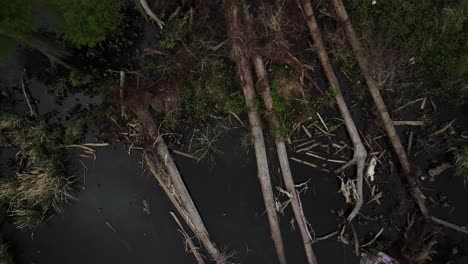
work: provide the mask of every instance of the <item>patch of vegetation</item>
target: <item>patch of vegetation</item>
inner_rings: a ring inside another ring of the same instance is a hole
[[[120,1],[108,0],[55,0],[56,4],[63,16],[64,23],[58,27],[59,31],[62,32],[65,40],[69,41],[77,46],[87,46],[92,47],[104,40],[109,33],[117,29],[122,18]]]
[[[467,46],[467,6],[455,0],[441,1],[426,0],[401,2],[396,0],[382,1],[367,1],[349,1],[349,9],[355,26],[365,32],[370,30],[374,33],[369,38],[381,37],[386,45],[397,48],[401,61],[406,62],[402,67],[412,65],[413,70],[405,68],[397,69],[398,78],[403,82],[423,80],[423,85],[414,85],[402,91],[410,95],[414,94],[430,96],[439,100],[447,102],[460,102],[461,78],[468,70],[467,63],[468,59]]]
[[[4,138],[1,142],[3,148],[13,148],[18,150],[17,157],[21,167],[15,175],[4,177],[0,180],[0,200],[8,205],[8,213],[13,219],[18,228],[33,228],[54,214],[61,212],[63,204],[72,198],[72,182],[65,175],[63,148],[56,134],[51,131],[46,124],[40,121],[31,121],[16,115],[4,113],[0,115],[0,130]]]
[[[211,162],[215,161],[216,154],[219,154],[220,151],[218,147],[218,139],[222,132],[221,128],[217,126],[208,125],[204,128],[195,130],[193,139],[192,150],[192,155],[196,157],[198,161],[203,160],[207,160]]]
[[[8,244],[4,243],[1,243],[0,246],[0,263],[3,264],[12,264],[14,263],[12,255],[11,256]]]
[[[165,25],[161,32],[162,40],[161,38],[160,45],[164,48],[169,50],[173,50],[178,47],[186,45],[184,42],[183,36],[183,32],[185,31],[187,24],[188,17],[185,17],[181,19],[177,19],[173,20]]]
[[[0,58],[5,59],[6,55],[13,50],[17,43],[24,43],[32,48],[40,51],[59,62],[65,52],[53,42],[57,40],[65,40],[66,43],[78,47],[93,47],[104,40],[107,36],[118,28],[122,19],[121,6],[119,1],[109,0],[43,0],[39,1],[19,0],[11,0],[9,1],[2,1],[2,7],[0,11],[0,43],[9,49],[3,49]],[[39,28],[49,36],[56,36],[56,38],[49,40],[40,38],[32,33],[39,32]],[[37,15],[46,15],[51,18],[47,24],[41,24],[40,19]]]

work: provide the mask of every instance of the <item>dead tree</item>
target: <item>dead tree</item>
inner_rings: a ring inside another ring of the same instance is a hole
[[[365,54],[366,54],[354,30],[342,0],[332,0],[333,5],[338,16],[338,19],[342,25],[348,40],[354,52],[357,61],[370,93],[376,106],[377,111],[386,131],[395,152],[401,165],[405,176],[409,185],[410,191],[424,217],[440,224],[460,231],[459,227],[455,228],[453,224],[448,223],[443,220],[432,217],[425,203],[425,197],[420,189],[417,181],[417,177],[412,168],[405,150],[397,133],[393,123],[375,80],[372,75],[368,59]],[[467,233],[468,231],[465,230],[461,232]]]
[[[344,166],[344,168],[352,164],[357,164],[357,185],[358,199],[352,211],[348,217],[348,221],[351,221],[358,213],[363,203],[363,172],[367,155],[367,153],[361,139],[358,131],[349,111],[346,103],[342,95],[337,78],[335,74],[324,44],[323,38],[314,15],[313,8],[310,0],[301,0],[303,4],[301,8],[303,12],[312,38],[314,43],[313,49],[317,54],[329,83],[332,92],[334,96],[340,112],[352,142],[354,149],[354,155],[352,160]]]
[[[254,83],[250,65],[250,56],[246,45],[244,32],[242,31],[244,27],[242,19],[242,14],[234,0],[224,0],[223,5],[226,13],[226,17],[229,39],[231,43],[231,55],[237,66],[238,71],[247,107],[250,125],[257,163],[258,174],[271,232],[272,239],[280,262],[282,264],[287,263],[276,209],[266,152],[260,117],[255,102],[255,96]]]
[[[151,115],[144,105],[139,105],[133,109],[139,120],[143,126],[148,132],[150,138],[156,151],[152,148],[144,152],[144,159],[150,170],[156,178],[177,210],[212,257],[214,261],[222,259],[220,252],[216,246],[211,240],[207,230],[193,201],[184,183],[177,167],[167,147],[163,138],[159,135],[157,127]]]

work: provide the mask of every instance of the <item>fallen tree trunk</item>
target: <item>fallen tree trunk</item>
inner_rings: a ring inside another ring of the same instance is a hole
[[[312,238],[310,234],[304,214],[299,195],[295,186],[290,168],[284,139],[274,134],[276,148],[282,174],[286,190],[290,195],[291,203],[297,224],[299,228],[307,258],[308,263],[317,263],[316,257],[312,248]],[[271,129],[277,129],[281,127],[281,124],[273,105],[273,101],[266,71],[264,67],[262,56],[257,55],[253,55],[253,62],[258,81],[257,82],[257,90],[260,95],[261,96],[267,112],[266,115]]]
[[[321,33],[314,15],[313,8],[310,0],[302,0],[302,9],[312,38],[314,42],[314,49],[318,56],[327,78],[332,92],[334,96],[352,142],[354,149],[354,153],[352,163],[356,163],[357,167],[357,183],[358,199],[352,211],[348,217],[348,222],[355,218],[363,204],[363,174],[367,153],[361,139],[358,131],[352,118],[346,103],[341,92],[338,81],[327,53]]]
[[[380,118],[383,124],[392,145],[402,167],[404,173],[410,186],[411,192],[417,202],[422,213],[425,217],[429,217],[429,211],[424,202],[424,197],[417,184],[416,175],[412,171],[411,165],[409,161],[403,146],[398,136],[392,120],[388,112],[382,97],[374,79],[371,74],[371,71],[363,49],[360,44],[344,6],[341,0],[332,0],[333,5],[340,21],[344,29],[349,42],[353,50],[362,74],[365,79],[367,85],[377,109]]]
[[[241,14],[235,2],[231,0],[224,0],[223,3],[225,10],[228,29],[228,33],[232,48],[232,58],[236,63],[247,107],[250,126],[257,163],[258,176],[262,191],[264,201],[270,226],[271,234],[279,261],[282,264],[287,263],[277,214],[268,164],[260,118],[255,102],[255,96],[254,83],[249,61],[248,49],[243,38],[245,34],[241,31],[244,27]]]
[[[367,85],[377,109],[380,118],[383,124],[395,152],[399,160],[406,178],[409,185],[410,191],[413,197],[416,201],[421,212],[424,217],[437,223],[451,228],[461,232],[468,233],[467,231],[445,221],[432,216],[431,215],[428,208],[425,203],[425,197],[420,189],[417,181],[417,177],[412,168],[405,150],[397,133],[392,120],[389,114],[378,87],[371,73],[369,62],[354,30],[342,0],[332,0],[333,5],[338,16],[338,18],[344,29],[348,40],[354,52],[362,74],[365,79]]]
[[[159,135],[157,127],[149,111],[143,106],[139,106],[134,109],[135,113],[145,129],[147,130],[150,137],[156,147],[156,151],[148,150],[144,152],[144,160],[164,190],[175,207],[191,229],[204,246],[215,262],[220,263],[223,258],[216,246],[211,240],[205,226],[191,197],[184,183],[177,167],[165,143],[163,138]]]

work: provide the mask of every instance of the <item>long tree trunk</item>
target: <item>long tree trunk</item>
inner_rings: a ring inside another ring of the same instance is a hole
[[[277,214],[270,176],[260,117],[255,102],[255,94],[253,78],[250,66],[248,50],[243,39],[243,32],[244,26],[241,22],[241,14],[236,4],[233,0],[224,0],[223,3],[225,9],[228,28],[228,32],[232,47],[232,59],[236,62],[247,107],[249,120],[256,157],[257,162],[258,176],[260,183],[271,231],[271,234],[278,257],[281,264],[287,263]]]
[[[309,263],[317,263],[316,257],[312,248],[312,239],[309,232],[299,195],[296,190],[289,164],[288,156],[284,139],[278,136],[275,136],[275,143],[278,157],[283,178],[287,192],[291,195],[291,203],[295,217],[297,223],[300,231],[308,262]],[[257,91],[261,96],[267,112],[266,115],[271,129],[280,128],[281,126],[278,116],[274,108],[270,87],[266,71],[264,67],[262,56],[257,55],[253,55],[253,62],[258,81],[257,82]]]
[[[350,222],[358,213],[363,203],[363,172],[367,155],[366,151],[354,122],[341,92],[338,81],[327,53],[324,42],[313,11],[311,0],[302,0],[302,7],[311,36],[314,42],[314,49],[318,55],[318,56],[327,78],[332,92],[333,93],[345,125],[350,136],[354,149],[353,163],[354,161],[357,166],[357,183],[358,199],[352,211],[348,217]]]
[[[429,217],[430,213],[424,201],[424,196],[418,186],[416,175],[413,172],[405,150],[397,133],[382,97],[374,79],[372,76],[369,64],[364,51],[357,37],[342,1],[340,0],[331,0],[338,16],[338,19],[341,23],[344,29],[349,42],[354,52],[363,77],[364,77],[375,104],[380,118],[384,126],[396,154],[399,160],[410,187],[411,192],[416,201],[422,213],[425,217]]]
[[[424,217],[437,223],[464,233],[468,234],[468,231],[431,215],[427,206],[424,201],[425,197],[419,187],[416,175],[413,170],[408,158],[405,150],[397,133],[382,97],[379,89],[376,84],[376,82],[372,76],[368,60],[355,32],[343,3],[342,0],[332,0],[335,9],[339,20],[343,26],[345,33],[357,59],[361,72],[365,79],[368,87],[377,109],[380,118],[383,123],[391,143],[398,158],[402,166],[403,172],[408,182],[411,194],[416,201],[421,212]]]
[[[221,255],[215,244],[211,240],[207,230],[193,201],[184,183],[177,167],[167,147],[163,138],[159,135],[157,127],[149,111],[143,106],[139,106],[134,109],[135,113],[153,141],[156,147],[156,154],[151,151],[145,152],[145,160],[151,170],[171,200],[174,205],[181,215],[215,261],[221,259]],[[167,177],[162,177],[162,174],[166,174]]]

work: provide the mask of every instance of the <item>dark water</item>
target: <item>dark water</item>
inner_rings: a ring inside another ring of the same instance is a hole
[[[142,171],[138,152],[129,156],[121,145],[98,149],[96,162],[86,161],[89,170],[86,174],[86,188],[77,195],[77,201],[71,203],[65,210],[63,214],[55,217],[32,232],[16,231],[10,225],[4,227],[4,237],[9,238],[16,248],[17,263],[195,263],[194,258],[184,251],[183,239],[169,213],[173,209],[163,192],[151,175]],[[241,162],[233,156],[236,150],[241,151],[236,143],[236,134],[225,137],[222,149],[226,154],[217,160],[216,166],[196,162],[186,158],[177,158],[181,171],[212,237],[222,247],[237,252],[236,259],[242,263],[276,263],[275,253],[269,235],[268,223],[263,213],[264,210],[253,157]],[[313,174],[308,168],[293,168],[294,171],[304,172],[304,178],[312,177],[311,189],[304,198],[306,215],[317,232],[332,232],[336,222],[330,210],[336,207],[340,200],[336,193],[334,183]],[[318,258],[324,263],[357,263],[349,248],[331,240],[317,243],[315,247]],[[290,263],[305,263],[299,234],[291,232],[289,221],[291,216],[289,212],[281,219],[287,253]],[[143,199],[150,203],[151,215],[147,215],[143,210]]]

